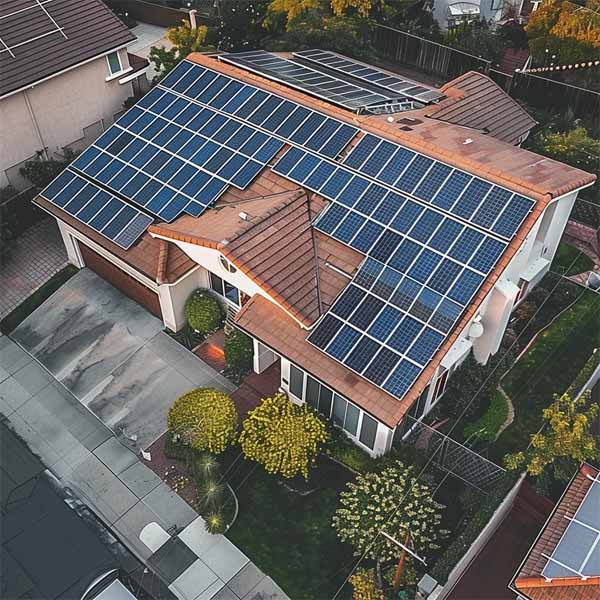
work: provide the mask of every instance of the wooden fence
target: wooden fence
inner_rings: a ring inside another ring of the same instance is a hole
[[[168,6],[142,0],[105,0],[106,4],[113,10],[119,12],[127,12],[131,17],[137,21],[163,27],[171,27],[180,25],[183,19],[189,19],[189,10],[174,8]],[[210,24],[212,21],[199,13],[196,19],[198,24]]]
[[[558,110],[570,107],[577,117],[588,117],[600,112],[600,93],[532,74],[518,73],[506,74],[491,68],[491,62],[456,49],[420,37],[415,35],[378,24],[375,28],[372,40],[373,45],[378,54],[390,61],[404,64],[426,73],[450,80],[470,70],[478,71],[488,75],[512,97],[535,107]]]

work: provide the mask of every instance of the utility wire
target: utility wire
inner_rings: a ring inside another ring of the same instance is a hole
[[[331,600],[336,600],[336,599],[344,587],[359,565],[365,558],[375,543],[384,528],[396,514],[408,496],[415,487],[440,450],[441,446],[440,444],[428,459],[415,478],[414,482],[401,499],[395,509],[393,509],[370,543],[361,555],[346,578]],[[489,380],[502,363],[499,359],[496,365],[492,369],[479,388],[457,418],[446,435],[450,436],[474,401],[484,389]],[[538,315],[542,308],[550,298],[562,281],[561,277],[553,287],[535,312],[530,318],[520,334],[516,336],[513,342],[505,352],[502,357],[506,357],[511,351],[532,321]],[[568,267],[567,271],[572,268],[582,253],[581,249]],[[444,477],[431,495],[435,495],[441,484],[445,479]]]

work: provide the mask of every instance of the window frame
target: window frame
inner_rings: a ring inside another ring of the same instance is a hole
[[[117,50],[111,52],[106,55],[106,63],[107,61],[109,75],[107,79],[111,79],[123,73],[124,70],[119,51]],[[119,68],[117,71],[113,71],[109,56],[116,55],[119,66]]]
[[[209,279],[210,289],[217,294],[227,302],[239,308],[241,307],[241,290],[223,278],[209,270]],[[231,289],[228,291],[235,290],[237,293],[237,301],[232,299],[227,294],[227,285]],[[216,288],[214,279],[219,280],[220,284],[219,289]]]
[[[231,274],[237,272],[237,269],[225,256],[221,255],[219,257],[219,263],[221,267],[225,271]]]

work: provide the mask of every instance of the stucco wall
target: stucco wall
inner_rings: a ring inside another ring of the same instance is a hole
[[[106,81],[110,75],[106,58],[103,56],[43,82],[24,91],[0,100],[0,121],[2,128],[0,139],[0,186],[8,185],[6,170],[31,158],[45,147],[50,158],[63,154],[64,147],[84,138],[84,129],[102,120],[104,129],[113,122],[115,114],[123,110],[124,99],[132,95],[132,82],[119,85],[118,78]],[[129,66],[126,49],[119,50],[123,70]],[[28,107],[28,100],[39,129],[39,135]],[[86,145],[94,140],[89,138]],[[11,181],[14,185],[19,182]]]

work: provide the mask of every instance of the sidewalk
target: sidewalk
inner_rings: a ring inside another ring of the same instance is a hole
[[[8,337],[0,335],[0,411],[10,426],[30,447],[53,473],[97,514],[114,532],[128,548],[157,573],[180,600],[257,600],[264,598],[282,600],[288,598],[274,582],[253,565],[247,557],[223,536],[206,534],[202,518],[142,462],[138,457],[115,438],[111,431],[30,355]],[[140,539],[140,533],[148,526],[172,533],[151,548]]]

